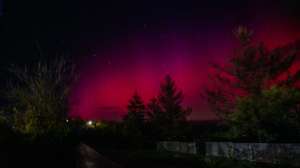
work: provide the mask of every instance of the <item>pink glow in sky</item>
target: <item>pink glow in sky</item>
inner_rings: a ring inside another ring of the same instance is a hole
[[[236,42],[232,34],[232,29],[237,25],[224,23],[211,25],[211,29],[202,30],[192,29],[186,29],[181,31],[169,29],[154,33],[141,32],[129,37],[117,41],[110,49],[99,51],[81,66],[82,72],[80,80],[72,94],[71,113],[72,116],[79,116],[85,119],[93,119],[116,120],[120,119],[126,112],[126,104],[136,90],[146,103],[153,97],[158,94],[160,83],[165,75],[170,74],[176,82],[178,88],[182,90],[184,94],[184,105],[194,109],[189,119],[198,120],[205,120],[214,119],[215,115],[210,111],[201,98],[200,93],[207,80],[209,63],[213,61],[222,62],[230,55],[234,48]],[[295,26],[293,22],[280,16],[266,17],[251,20],[250,27],[255,31],[255,41],[264,41],[269,48],[281,46],[297,40],[300,36],[299,26]]]

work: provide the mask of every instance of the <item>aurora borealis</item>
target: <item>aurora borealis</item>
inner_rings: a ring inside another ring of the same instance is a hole
[[[111,0],[113,1],[77,2],[68,3],[63,1],[56,3],[43,1],[32,3],[25,1],[16,6],[7,1],[4,7],[3,14],[0,18],[4,26],[2,36],[5,41],[0,47],[4,57],[0,65],[8,65],[12,63],[27,64],[33,63],[40,58],[37,48],[44,53],[43,57],[52,57],[58,53],[66,53],[79,65],[80,79],[74,86],[70,100],[70,112],[72,116],[79,116],[86,119],[105,119],[112,120],[119,119],[125,113],[128,101],[136,90],[141,96],[146,104],[151,97],[157,95],[161,79],[169,73],[174,79],[178,88],[184,92],[184,105],[194,109],[189,119],[196,120],[208,120],[216,118],[201,98],[200,94],[207,81],[209,73],[209,63],[214,62],[224,63],[238,45],[232,32],[239,25],[247,26],[254,31],[254,42],[262,41],[270,48],[286,45],[300,38],[300,14],[296,0],[268,0],[222,1],[214,0],[175,2],[158,0],[122,2]]]
[[[166,24],[149,25],[145,23],[144,27],[138,31],[129,33],[125,36],[117,37],[108,48],[98,50],[84,61],[82,68],[82,77],[74,90],[71,105],[72,111],[72,115],[88,119],[96,119],[113,120],[118,119],[126,113],[126,106],[128,101],[135,91],[141,95],[145,103],[158,94],[160,82],[166,74],[170,74],[174,78],[179,89],[183,90],[184,96],[184,106],[192,107],[193,112],[189,119],[196,120],[208,120],[216,118],[201,98],[201,90],[206,83],[209,72],[209,62],[215,62],[224,63],[224,61],[233,51],[237,44],[232,33],[233,30],[240,22],[236,20],[243,20],[243,24],[248,25],[255,33],[254,40],[258,42],[265,42],[268,48],[272,48],[282,46],[297,40],[300,36],[300,30],[296,20],[288,16],[281,13],[274,8],[267,11],[259,9],[250,8],[254,10],[247,14],[252,17],[240,18],[241,11],[233,12],[223,11],[225,15],[217,19],[212,16],[194,18],[187,21],[174,20],[166,22]]]

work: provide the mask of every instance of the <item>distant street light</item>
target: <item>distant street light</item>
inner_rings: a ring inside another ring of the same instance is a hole
[[[87,122],[88,127],[89,126],[92,126],[93,124],[93,122],[91,120]]]

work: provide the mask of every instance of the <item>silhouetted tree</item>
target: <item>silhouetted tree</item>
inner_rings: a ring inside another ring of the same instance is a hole
[[[147,126],[149,127],[147,130],[148,135],[149,133],[149,137],[155,141],[156,141],[163,138],[163,132],[164,128],[167,123],[166,121],[167,121],[165,113],[164,114],[157,98],[155,97],[154,99],[153,97],[147,105],[147,120],[148,118]]]
[[[177,122],[186,121],[186,118],[190,111],[183,108],[182,105],[183,95],[182,91],[178,91],[176,87],[175,82],[171,77],[170,75],[167,75],[164,81],[161,85],[160,89],[159,100],[161,107],[163,111],[166,115],[167,120],[170,124],[173,123],[175,124]]]
[[[160,87],[160,93],[157,99],[152,99],[148,105],[149,113],[149,120],[157,127],[158,127],[161,133],[163,138],[177,138],[183,135],[183,131],[186,123],[187,117],[190,113],[192,109],[186,109],[182,107],[183,93],[177,89],[174,81],[169,74],[167,75],[164,80]]]
[[[163,113],[158,100],[157,98],[152,98],[148,104],[147,107],[147,115],[149,120],[153,123],[158,125],[162,125],[166,120],[164,113]]]
[[[127,107],[128,112],[126,116],[124,118],[125,133],[131,140],[134,144],[135,145],[139,145],[143,142],[141,142],[144,135],[143,134],[145,123],[145,107],[144,103],[142,99],[136,91],[129,101],[129,103]]]
[[[126,116],[124,117],[124,121],[127,122],[129,123],[127,124],[132,124],[136,126],[142,126],[144,124],[145,120],[145,106],[142,99],[138,94],[136,91],[132,97],[129,102],[129,103],[127,107],[128,112]]]

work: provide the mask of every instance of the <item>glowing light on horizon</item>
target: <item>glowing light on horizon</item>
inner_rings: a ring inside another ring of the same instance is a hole
[[[93,121],[89,120],[88,122],[87,120],[87,125],[90,126],[94,125],[93,124]]]

